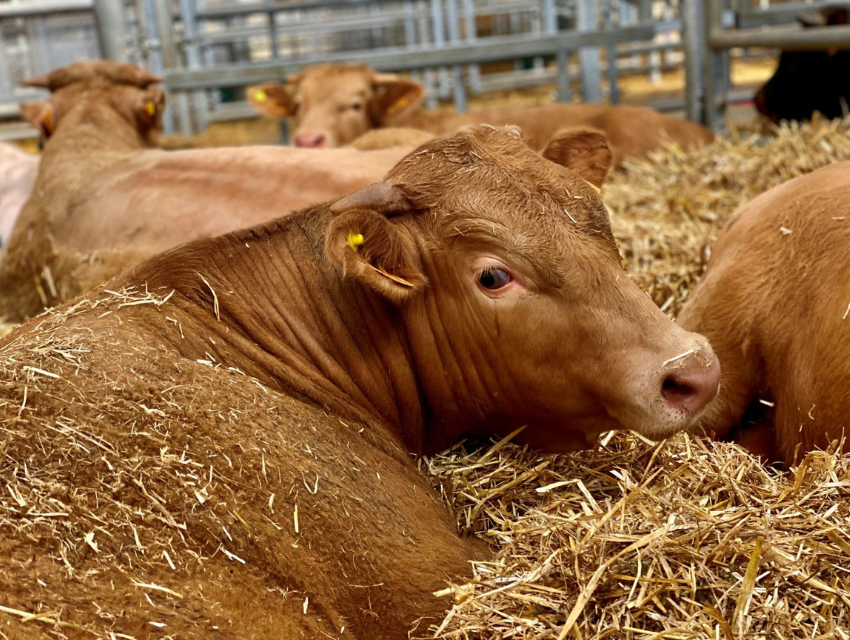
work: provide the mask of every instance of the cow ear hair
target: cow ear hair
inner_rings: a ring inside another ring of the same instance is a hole
[[[559,131],[550,141],[541,153],[544,158],[561,165],[577,173],[585,180],[599,189],[602,185],[612,162],[612,155],[606,136],[597,130],[572,128]]]
[[[295,115],[296,107],[296,102],[294,97],[287,89],[285,85],[274,82],[268,82],[251,86],[246,89],[246,94],[252,107],[264,116],[275,118],[285,118]]]
[[[50,101],[42,101],[44,102],[25,103],[20,105],[20,111],[23,118],[40,131],[42,138],[47,139],[52,135],[55,129],[56,121],[54,108]]]
[[[426,285],[427,280],[423,272],[419,252],[412,236],[406,226],[373,210],[356,208],[347,210],[334,218],[327,228],[325,251],[328,257],[342,268],[345,276],[355,278],[363,285],[379,293],[395,303],[399,303],[413,296]]]
[[[420,83],[392,74],[377,74],[372,75],[372,83],[374,94],[370,103],[370,110],[373,117],[381,126],[388,126],[403,121],[419,109],[424,99],[425,93],[424,87]]]

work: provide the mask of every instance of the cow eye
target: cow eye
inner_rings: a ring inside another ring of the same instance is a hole
[[[353,103],[349,105],[349,109],[354,111],[358,111],[362,110],[363,106],[362,103]]]
[[[510,273],[503,269],[496,267],[491,267],[485,269],[478,274],[477,278],[478,282],[484,289],[491,290],[497,290],[502,288],[509,284],[513,279]]]

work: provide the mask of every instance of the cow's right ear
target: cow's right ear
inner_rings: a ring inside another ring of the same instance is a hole
[[[417,82],[405,79],[393,74],[374,74],[372,80],[374,95],[370,103],[370,110],[373,117],[381,126],[386,126],[403,121],[420,108],[425,96],[425,91],[423,86]]]
[[[295,115],[296,109],[296,101],[283,84],[272,82],[268,82],[251,86],[246,89],[246,95],[252,107],[264,116],[275,118],[285,118]]]
[[[395,302],[400,302],[410,297],[423,288],[427,282],[422,267],[419,252],[412,235],[405,225],[391,219],[389,215],[406,213],[399,208],[407,206],[402,197],[387,183],[377,183],[336,203],[330,209],[336,216],[328,227],[325,248],[327,256],[342,267],[345,276],[355,278],[363,284]]]
[[[601,187],[612,163],[612,155],[607,139],[603,133],[594,129],[565,129],[555,134],[541,153],[544,158],[561,165],[579,174],[582,178],[596,187]]]
[[[48,101],[43,102],[20,104],[20,111],[23,118],[40,131],[42,137],[45,139],[49,138],[54,132],[56,123],[54,106]]]

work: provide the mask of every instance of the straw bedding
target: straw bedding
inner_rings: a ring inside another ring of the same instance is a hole
[[[466,533],[482,537],[497,548],[494,559],[474,564],[474,578],[469,584],[449,585],[443,593],[448,613],[442,622],[413,631],[414,637],[524,639],[850,638],[850,458],[823,451],[809,454],[798,468],[786,473],[764,468],[737,447],[681,436],[657,445],[630,434],[610,434],[590,453],[547,457],[502,441],[477,447],[465,442],[420,464]],[[0,584],[20,590],[33,581],[17,563],[7,563],[9,547],[52,549],[37,562],[73,564],[92,554],[103,561],[144,564],[159,580],[137,585],[139,602],[125,604],[140,616],[146,608],[165,616],[181,586],[170,583],[171,564],[201,562],[181,551],[179,523],[188,503],[155,499],[116,500],[114,510],[97,508],[101,522],[88,516],[86,480],[93,473],[107,490],[115,473],[144,482],[153,477],[191,478],[182,460],[154,433],[149,446],[137,446],[126,460],[108,451],[109,442],[87,439],[85,424],[27,424],[14,419],[0,429]],[[741,137],[686,154],[672,146],[648,160],[631,164],[611,179],[605,194],[622,252],[635,278],[665,310],[675,315],[702,271],[710,243],[728,216],[741,204],[770,187],[835,160],[850,158],[850,120],[782,130],[773,138]],[[110,600],[109,591],[94,593],[98,574],[78,576],[79,593],[50,593],[56,586],[47,582],[29,596],[30,608],[6,608],[0,592],[0,637],[33,637],[45,632],[54,637],[108,637],[109,620],[82,620],[71,612],[39,607],[41,602],[126,606]],[[33,349],[28,360],[32,394],[41,382],[44,359],[61,364],[73,380],[80,345],[47,344]],[[35,430],[44,437],[29,442],[34,447],[50,446],[49,465],[42,470],[5,454],[7,444],[21,449]],[[159,537],[138,541],[132,525],[137,516],[156,525]],[[124,398],[114,425],[133,423]],[[78,477],[80,487],[59,486],[57,477]],[[150,636],[163,637],[174,629],[159,629],[151,617]],[[253,597],[262,609],[261,592],[246,597],[246,616]],[[0,369],[16,368],[21,362],[0,362]],[[140,420],[155,408],[138,406]],[[50,323],[63,323],[64,313],[52,315]],[[175,494],[184,492],[183,483],[174,481]],[[185,501],[204,501],[186,492]]]
[[[683,435],[657,446],[632,434],[611,434],[594,452],[550,457],[509,445],[478,449],[460,446],[421,464],[456,515],[461,529],[484,538],[499,548],[497,561],[475,564],[475,580],[446,591],[448,616],[428,634],[441,638],[616,639],[850,638],[850,455],[811,452],[798,469],[785,473],[765,468],[735,445],[708,442]],[[675,316],[702,272],[713,240],[729,216],[741,205],[772,187],[837,160],[850,159],[850,119],[781,129],[771,139],[749,134],[718,140],[706,149],[684,152],[672,146],[644,161],[631,163],[609,181],[604,193],[618,243],[631,273],[661,307]]]

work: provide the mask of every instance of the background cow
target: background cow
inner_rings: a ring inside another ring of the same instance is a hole
[[[107,62],[79,63],[28,83],[52,89],[51,99],[22,109],[47,140],[35,189],[20,218],[0,266],[0,316],[16,322],[90,289],[136,261],[193,239],[212,236],[265,221],[307,205],[346,195],[377,180],[407,152],[411,147],[364,152],[341,148],[330,155],[312,150],[271,147],[207,149],[170,152],[149,148],[154,144],[164,102],[162,89],[150,85],[159,79],[129,65]]]
[[[437,134],[451,134],[470,124],[517,125],[521,127],[529,143],[536,148],[542,148],[556,132],[566,127],[594,128],[606,134],[612,149],[614,165],[619,165],[626,157],[640,157],[657,148],[666,139],[685,147],[711,142],[713,134],[705,127],[643,107],[596,104],[559,104],[528,108],[502,108],[462,114],[420,112],[425,89],[419,83],[390,74],[376,73],[367,66],[345,66],[321,65],[309,68],[287,79],[287,85],[264,83],[247,89],[248,98],[257,110],[272,117],[293,117],[295,121],[294,144],[301,147],[332,148],[346,144],[373,128],[405,126],[422,129]]]
[[[707,335],[718,354],[724,371],[720,392],[700,426],[720,438],[734,437],[768,460],[794,461],[799,444],[803,452],[843,437],[850,424],[850,397],[846,383],[850,378],[850,358],[845,337],[850,328],[847,308],[850,300],[850,162],[840,162],[788,182],[754,199],[731,219],[713,247],[708,269],[678,319],[683,327]],[[733,429],[753,420],[760,429],[735,433]]]
[[[809,120],[816,111],[830,119],[848,116],[848,101],[850,97],[850,51],[834,49],[824,51],[782,51],[776,72],[756,95],[755,101],[758,111],[775,123],[784,120]],[[836,9],[800,21],[806,26],[848,25],[848,9]]]
[[[29,527],[7,531],[3,546],[16,558],[0,575],[4,606],[63,612],[63,622],[145,636],[156,611],[172,635],[211,629],[231,637],[337,637],[375,640],[403,638],[415,619],[436,617],[445,607],[433,593],[457,575],[468,575],[473,546],[459,537],[446,511],[418,473],[413,454],[440,449],[470,431],[504,434],[525,424],[524,441],[554,451],[587,448],[601,430],[631,428],[656,439],[692,425],[716,391],[720,372],[705,338],[684,331],[667,318],[624,272],[598,190],[611,158],[604,137],[577,131],[561,137],[537,155],[512,130],[480,129],[429,143],[400,162],[385,179],[329,207],[324,204],[264,225],[185,245],[146,262],[71,306],[31,321],[0,342],[0,422],[8,473],[3,481],[18,486],[16,474],[26,460],[26,485],[20,498],[39,505],[42,488],[54,508],[85,515],[85,535],[60,520],[50,536]],[[102,515],[119,513],[127,529],[104,530]],[[51,587],[35,594],[18,589],[35,575]],[[154,584],[157,599],[173,594],[161,610],[140,595]],[[54,450],[70,434],[86,444]]]
[[[29,197],[36,177],[38,162],[38,157],[26,153],[9,144],[0,144],[0,204],[0,255],[8,243],[13,227],[22,208]]]

